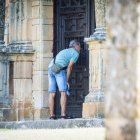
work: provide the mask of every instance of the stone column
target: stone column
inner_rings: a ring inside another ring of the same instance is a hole
[[[33,90],[34,108],[34,118],[37,119],[45,119],[49,116],[48,97],[49,96],[48,91],[48,65],[53,56],[52,52],[53,44],[53,0],[46,0],[48,1],[39,0],[34,1],[34,0],[32,2],[32,19],[33,17],[32,24],[32,34],[33,46],[36,51],[36,54],[34,58],[33,69]]]
[[[85,101],[83,105],[83,117],[86,118],[91,118],[95,117],[102,118],[104,115],[104,94],[105,70],[105,66],[104,62],[105,58],[105,44],[104,46],[106,32],[105,31],[105,7],[106,1],[104,0],[95,0],[95,11],[96,23],[96,27],[95,31],[89,38],[85,38],[85,42],[89,45],[89,94],[85,97]]]
[[[32,113],[31,115],[32,109],[32,68],[33,62],[32,57],[34,53],[31,40],[31,26],[32,28],[31,21],[32,19],[31,0],[7,0],[6,3],[6,25],[5,38],[7,45],[7,47],[3,49],[3,52],[6,57],[7,55],[8,69],[9,82],[8,80],[9,87],[8,92],[9,96],[12,100],[11,105],[11,109],[7,110],[5,114],[5,120],[17,120],[32,119]]]
[[[136,98],[137,94],[136,84],[138,75],[137,74],[137,64],[138,59],[137,52],[138,43],[137,45],[137,31],[139,31],[138,25],[138,21],[137,6],[138,5],[137,0],[129,1],[131,0],[122,0],[124,1],[116,0],[108,0],[107,15],[108,34],[108,38],[106,46],[107,48],[107,55],[106,61],[108,77],[108,81],[106,81],[106,134],[107,140],[136,140],[136,127],[135,120],[137,116],[136,107]]]
[[[96,24],[96,28],[105,27],[106,27],[106,22],[105,18],[106,12],[106,1],[108,0],[95,0],[95,16]]]

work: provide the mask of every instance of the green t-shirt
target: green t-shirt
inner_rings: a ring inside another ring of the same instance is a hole
[[[73,48],[67,48],[69,49],[65,49],[59,52],[56,57],[55,62],[57,64],[61,65],[63,67],[67,67],[70,62],[71,61],[75,63],[77,62],[79,55],[79,53]],[[50,62],[49,66],[50,68],[53,64],[54,59]]]

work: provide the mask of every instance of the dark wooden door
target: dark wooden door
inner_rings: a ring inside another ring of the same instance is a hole
[[[91,16],[91,8],[94,8],[93,3],[89,0],[57,0],[56,2],[55,0],[54,14],[55,12],[54,21],[54,26],[55,24],[54,31],[54,55],[58,53],[60,51],[68,47],[71,40],[76,39],[80,41],[82,49],[81,52],[80,57],[77,63],[74,65],[72,73],[70,79],[70,91],[71,95],[68,97],[67,106],[67,113],[68,115],[72,115],[74,117],[81,117],[82,115],[82,105],[84,101],[85,96],[88,94],[89,88],[89,62],[88,58],[89,58],[88,54],[88,50],[87,46],[84,42],[84,37],[86,37],[90,35],[91,31],[94,26],[93,21],[91,23],[91,19],[95,19]],[[60,116],[60,101],[59,103],[60,94],[57,94],[56,99],[56,114]]]

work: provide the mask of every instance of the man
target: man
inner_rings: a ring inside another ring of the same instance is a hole
[[[76,40],[72,40],[69,45],[69,48],[67,49],[65,49],[59,52],[56,56],[50,63],[48,69],[49,88],[49,94],[50,92],[49,99],[50,115],[50,119],[56,119],[56,117],[54,113],[54,101],[55,95],[57,91],[57,87],[58,85],[58,89],[61,94],[60,104],[61,106],[61,118],[65,119],[67,118],[66,113],[66,109],[67,95],[66,95],[68,84],[69,86],[69,81],[70,75],[72,71],[73,64],[77,62],[81,48],[80,47],[80,43]],[[55,72],[53,68],[53,66],[60,66],[60,70],[59,72]],[[66,70],[67,68],[67,72]]]

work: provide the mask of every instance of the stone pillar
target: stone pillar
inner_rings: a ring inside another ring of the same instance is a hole
[[[53,56],[52,52],[53,44],[53,0],[49,0],[45,1],[41,0],[35,0],[37,1],[32,1],[32,19],[33,17],[32,24],[32,34],[33,46],[36,51],[36,54],[34,58],[33,69],[33,90],[34,106],[35,110],[34,111],[34,115],[35,119],[45,119],[49,116],[48,97],[49,96],[48,91],[48,74],[47,76],[48,70],[48,65]]]
[[[4,108],[7,108],[9,104],[8,105],[9,101],[7,97],[8,97],[8,83],[7,85],[8,79],[8,75],[7,71],[8,63],[6,60],[7,56],[6,55],[5,56],[3,52],[6,46],[5,47],[4,38],[4,34],[5,18],[5,0],[2,0],[0,3],[0,121],[4,120]]]
[[[32,26],[31,22],[32,18],[31,0],[7,0],[6,3],[6,17],[5,22],[6,20],[5,33],[5,39],[7,46],[8,47],[3,48],[2,51],[4,55],[5,61],[7,61],[8,65],[7,70],[7,74],[9,79],[10,80],[6,83],[9,84],[8,95],[12,100],[11,99],[11,103],[10,107],[12,108],[7,108],[7,109],[4,114],[4,120],[17,120],[32,119],[32,68],[33,62],[32,62],[34,51],[32,45],[31,38],[32,40],[31,33]]]
[[[108,0],[95,0],[95,16],[96,24],[96,28],[105,27],[106,27],[106,22],[105,18],[106,12],[106,1]]]
[[[85,101],[83,105],[83,117],[86,118],[92,118],[96,117],[99,118],[103,118],[104,116],[104,91],[105,85],[104,87],[105,77],[105,66],[104,62],[105,56],[105,47],[103,43],[96,40],[90,40],[86,42],[89,46],[89,94],[85,97]]]
[[[135,120],[137,116],[136,107],[136,98],[137,94],[136,85],[138,75],[137,74],[137,62],[138,58],[137,53],[137,46],[138,48],[137,39],[138,23],[137,4],[138,6],[137,0],[129,1],[131,0],[122,0],[124,1],[116,0],[108,0],[107,14],[108,36],[107,45],[106,43],[107,51],[106,57],[107,73],[108,79],[106,82],[106,134],[107,140],[136,140],[136,127]]]
[[[105,7],[106,1],[104,0],[95,0],[95,10],[96,24],[96,28],[94,33],[89,38],[85,38],[85,42],[89,45],[89,94],[85,97],[85,101],[83,105],[83,117],[86,118],[91,118],[96,117],[100,118],[104,116],[104,94],[105,70],[105,66],[104,62],[105,58],[105,46],[104,44],[106,32],[105,31]]]

